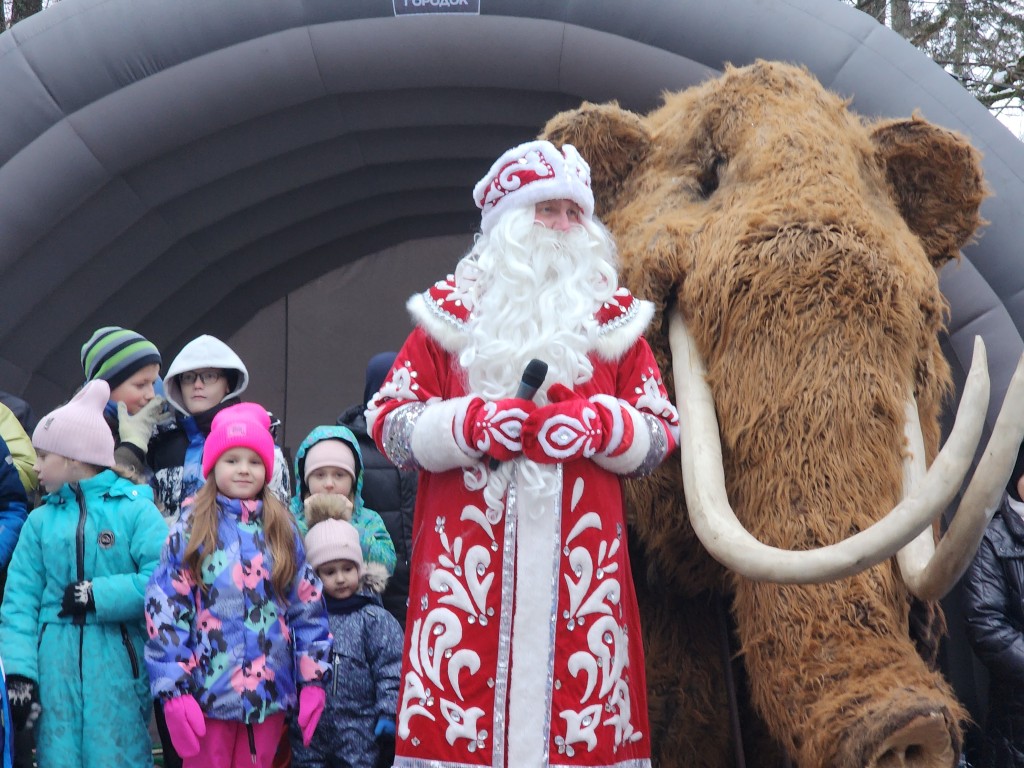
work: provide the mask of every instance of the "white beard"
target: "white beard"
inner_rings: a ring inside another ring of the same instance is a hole
[[[512,396],[516,392],[525,366],[533,357],[548,363],[548,374],[536,402],[546,402],[546,389],[557,380],[570,388],[591,378],[594,370],[587,353],[595,346],[598,327],[593,315],[617,288],[614,245],[606,230],[597,222],[562,233],[534,223],[532,206],[505,214],[486,239],[481,237],[471,253],[458,265],[456,282],[465,275],[474,281],[468,343],[459,359],[466,372],[469,391],[490,400]]]
[[[593,377],[593,365],[587,353],[596,345],[598,327],[594,314],[617,290],[614,242],[602,225],[592,221],[563,233],[534,223],[534,206],[506,213],[486,237],[482,236],[456,269],[456,283],[467,288],[466,302],[472,313],[468,328],[469,340],[458,360],[466,372],[468,392],[492,400],[515,396],[526,364],[534,357],[548,363],[548,373],[534,401],[545,405],[547,389],[556,381],[571,388]],[[484,495],[490,509],[502,508],[502,498],[514,470],[518,468],[520,482],[543,498],[555,495],[559,489],[557,470],[523,458],[487,472],[486,479],[470,471],[466,478],[467,486],[487,483]]]

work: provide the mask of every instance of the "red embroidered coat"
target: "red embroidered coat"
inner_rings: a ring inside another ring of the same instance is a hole
[[[453,427],[468,395],[457,360],[468,315],[450,278],[408,302],[418,326],[405,343],[387,380],[368,410],[368,421],[379,446],[399,467],[419,469],[409,607],[397,725],[396,768],[484,765],[496,768],[559,765],[649,767],[650,748],[642,641],[627,551],[621,476],[650,472],[677,444],[678,415],[667,397],[655,360],[642,334],[653,310],[621,288],[596,316],[600,326],[592,379],[574,389],[583,396],[606,395],[604,401],[619,405],[629,445],[618,445],[614,457],[598,456],[545,467],[559,475],[561,494],[543,504],[513,476],[503,500],[489,508],[484,498],[485,461],[466,454]]]

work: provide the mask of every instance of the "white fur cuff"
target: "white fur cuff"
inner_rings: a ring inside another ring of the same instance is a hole
[[[597,465],[615,474],[626,475],[633,473],[644,464],[651,446],[651,437],[648,424],[639,411],[623,401],[618,401],[617,405],[620,410],[622,419],[628,419],[632,422],[633,430],[632,442],[623,449],[620,443],[623,434],[619,433],[619,441],[615,441],[615,450],[621,451],[617,456],[611,457],[603,454],[596,454],[591,458]]]
[[[428,404],[417,421],[410,440],[412,453],[417,463],[425,470],[433,472],[443,472],[459,467],[471,467],[480,460],[466,454],[456,439],[453,427],[456,421],[464,418],[465,410],[472,397],[467,396]]]

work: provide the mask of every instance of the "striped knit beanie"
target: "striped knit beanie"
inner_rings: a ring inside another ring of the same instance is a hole
[[[111,390],[115,389],[139,370],[154,363],[160,365],[162,361],[157,347],[141,335],[133,331],[115,326],[110,326],[97,329],[81,349],[81,359],[86,381],[101,379],[107,382]]]

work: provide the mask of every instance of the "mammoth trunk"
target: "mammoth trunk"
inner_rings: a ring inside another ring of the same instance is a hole
[[[951,768],[962,743],[960,723],[966,714],[957,703],[947,682],[924,663],[907,635],[907,600],[890,563],[884,564],[858,576],[824,585],[772,585],[741,580],[736,589],[735,610],[744,658],[752,683],[751,692],[755,707],[798,766],[934,768]]]

